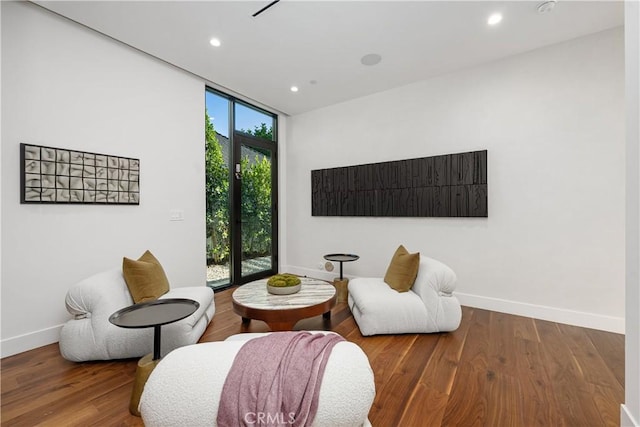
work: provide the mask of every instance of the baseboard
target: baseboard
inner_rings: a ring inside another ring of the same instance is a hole
[[[0,343],[0,353],[2,358],[47,345],[58,342],[60,335],[60,331],[63,325],[63,324],[25,334],[1,340]]]
[[[625,321],[624,317],[607,316],[554,307],[538,305],[502,299],[455,292],[457,297],[462,305],[511,314],[583,327],[617,333],[624,334],[625,328]],[[283,271],[304,276],[312,277],[331,281],[337,276],[336,272],[327,272],[323,270],[317,270],[294,266],[284,266]]]
[[[620,425],[622,427],[640,427],[640,423],[634,419],[627,406],[623,404],[621,404],[621,408]]]
[[[608,316],[554,307],[538,305],[496,298],[454,292],[462,305],[522,316],[588,328],[623,334],[625,330],[625,321],[624,317],[620,317]]]

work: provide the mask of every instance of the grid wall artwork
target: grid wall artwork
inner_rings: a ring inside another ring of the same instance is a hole
[[[89,204],[140,205],[140,163],[139,159],[27,144],[20,144],[21,176],[21,203]]]

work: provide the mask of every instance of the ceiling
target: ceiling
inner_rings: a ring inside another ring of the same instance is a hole
[[[582,1],[560,0],[551,13],[541,14],[536,11],[540,1],[305,1],[282,0],[256,17],[251,16],[271,1],[36,1],[42,6],[197,75],[215,84],[283,113],[293,115],[407,84],[434,76],[623,25],[624,3],[611,1]],[[381,55],[382,61],[374,66],[364,66],[360,61],[362,56],[373,53]],[[494,12],[502,13],[503,21],[495,26],[487,26],[487,18]],[[220,39],[221,47],[214,47],[208,42],[213,36]],[[297,94],[290,91],[291,85],[299,86]]]

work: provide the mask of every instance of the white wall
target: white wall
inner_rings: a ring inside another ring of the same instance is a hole
[[[204,172],[203,139],[204,84],[201,80],[50,13],[30,3],[2,2],[2,259],[2,357],[58,340],[59,326],[69,318],[64,306],[65,292],[71,284],[96,272],[121,265],[123,256],[137,257],[149,248],[162,262],[172,286],[205,285],[206,275],[204,229]],[[19,144],[23,142],[138,158],[141,162],[141,201],[139,206],[41,205],[21,205],[19,194]],[[183,209],[185,221],[169,222],[170,209]]]
[[[400,244],[447,263],[458,273],[458,296],[464,304],[619,332],[624,330],[624,214],[625,210],[624,135],[624,48],[622,27],[477,67],[292,117],[289,121],[287,168],[288,270],[322,277],[318,267],[324,253],[353,252],[362,256],[358,262],[345,264],[345,273],[354,276],[383,276],[394,249]],[[379,218],[311,217],[310,170],[444,154],[488,149],[488,219],[432,218]]]
[[[2,243],[1,245],[2,237],[2,196],[0,199],[0,261],[2,258]],[[2,52],[2,32],[0,27],[0,81],[1,83],[2,75],[2,60],[1,56]],[[2,125],[2,102],[0,102],[0,137],[1,139]],[[2,262],[0,262],[0,298],[1,298],[2,270]],[[1,140],[0,143],[0,174],[2,169],[2,157]],[[1,304],[1,300],[0,301],[0,332],[2,328]],[[0,26],[2,21],[2,8],[0,4]],[[2,98],[2,84],[0,83],[0,101]],[[1,339],[0,337],[0,358],[1,356]],[[1,188],[0,189],[0,196],[1,196]],[[1,186],[1,180],[0,185]]]
[[[627,201],[626,210],[626,324],[625,347],[625,402],[621,408],[621,426],[633,426],[640,427],[640,3],[628,1],[625,4],[625,40],[626,94],[626,197]]]

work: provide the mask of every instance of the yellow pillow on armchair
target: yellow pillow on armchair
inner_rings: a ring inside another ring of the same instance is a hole
[[[400,245],[394,254],[384,277],[384,281],[393,289],[399,292],[406,292],[410,290],[414,283],[417,276],[420,260],[420,253],[410,254],[404,246]]]
[[[138,260],[134,260],[124,257],[122,268],[125,281],[135,303],[155,300],[170,290],[169,283],[165,273],[161,265],[151,252],[147,250]]]

